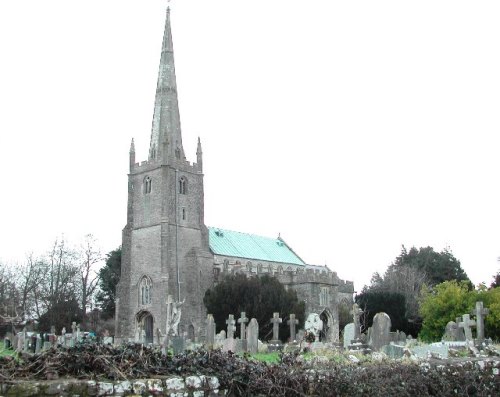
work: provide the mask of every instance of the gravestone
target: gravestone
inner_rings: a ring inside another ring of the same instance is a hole
[[[310,313],[307,318],[305,323],[304,326],[306,332],[311,333],[315,336],[315,340],[319,340],[319,337],[320,333],[323,329],[323,322],[320,317],[317,313]]]
[[[234,337],[234,333],[236,330],[235,324],[236,324],[235,320],[234,319],[234,315],[230,314],[228,318],[228,320],[226,320],[227,328],[227,338],[229,338],[233,339]]]
[[[382,346],[387,345],[390,343],[389,334],[391,326],[391,322],[390,318],[387,314],[382,312],[383,313],[378,313],[374,316],[371,334],[371,338],[369,343],[373,350],[380,350]]]
[[[287,323],[290,327],[290,342],[294,342],[297,340],[296,335],[296,325],[298,325],[299,321],[299,320],[295,318],[295,314],[290,314],[290,318],[287,322]]]
[[[238,318],[238,322],[240,325],[240,341],[237,347],[238,352],[241,351],[246,351],[247,347],[246,334],[246,323],[248,322],[248,318],[246,318],[246,313],[241,311],[241,315],[239,319]]]
[[[462,316],[463,320],[463,321],[459,323],[459,327],[460,326],[464,329],[465,337],[467,341],[471,341],[473,340],[471,328],[477,325],[475,321],[470,319],[470,315],[469,314],[465,314]]]
[[[349,323],[344,327],[343,334],[343,346],[346,350],[347,349],[354,339],[355,331],[355,324],[353,323]]]
[[[172,340],[172,344],[173,354],[176,355],[180,354],[181,353],[185,350],[185,339],[181,336],[173,336],[171,340]]]
[[[41,337],[39,336],[35,336],[35,344],[34,348],[36,349],[34,351],[37,355],[42,349],[42,345],[43,341]]]
[[[259,326],[257,320],[254,318],[252,318],[247,328],[247,348],[248,352],[254,354],[258,352],[258,344]]]
[[[457,316],[455,321],[457,325],[457,341],[466,341],[466,339],[464,330],[463,325],[459,324],[462,322],[462,318]]]
[[[447,359],[449,355],[449,347],[445,344],[435,344],[437,345],[432,345],[414,346],[412,349],[412,353],[418,357],[425,359],[431,357]]]
[[[283,323],[282,322],[282,320],[279,316],[279,312],[273,312],[273,317],[270,321],[273,325],[273,338],[270,343],[280,345],[281,343],[280,339],[279,338],[279,324]]]
[[[382,347],[381,351],[387,355],[389,357],[393,359],[398,359],[403,357],[404,355],[404,346],[390,344]]]
[[[235,337],[229,337],[224,340],[222,350],[225,352],[231,352],[236,353],[237,351],[237,344],[236,339],[233,338]]]
[[[475,314],[476,318],[477,341],[478,345],[483,343],[485,339],[484,328],[484,317],[489,314],[489,309],[483,307],[483,303],[484,302],[480,301],[476,302],[476,306],[474,314]]]
[[[207,317],[206,336],[206,340],[205,344],[208,349],[213,349],[215,342],[215,324],[214,319],[212,314],[208,314]]]
[[[360,317],[363,312],[356,303],[355,303],[351,312],[353,316],[354,331],[353,340],[356,340],[360,338],[361,331],[360,318]]]
[[[443,334],[442,340],[447,341],[457,341],[458,339],[458,327],[457,323],[453,321],[449,321],[446,326],[445,329],[444,336]]]

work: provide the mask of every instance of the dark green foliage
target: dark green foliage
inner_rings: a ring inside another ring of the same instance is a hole
[[[259,324],[259,337],[263,340],[268,340],[272,338],[272,325],[269,320],[273,317],[273,312],[279,312],[283,322],[280,327],[280,338],[285,342],[289,337],[289,328],[286,324],[290,314],[295,314],[299,322],[299,326],[303,326],[305,314],[305,303],[298,300],[296,292],[291,289],[287,291],[281,283],[273,277],[267,276],[247,278],[244,274],[229,275],[214,287],[206,291],[204,298],[204,303],[208,313],[213,314],[218,332],[226,328],[226,321],[229,314],[233,314],[235,319],[239,318],[241,312],[246,312],[247,319],[256,318]]]
[[[399,293],[383,292],[363,292],[355,297],[356,302],[364,312],[363,317],[363,332],[369,327],[371,327],[373,322],[373,317],[380,312],[384,312],[390,316],[392,326],[390,330],[394,331],[399,330],[409,334],[407,317],[405,315],[405,296]]]
[[[107,254],[105,266],[101,268],[99,273],[100,277],[100,282],[99,284],[100,290],[97,295],[96,300],[100,307],[102,312],[102,319],[108,319],[114,316],[115,309],[116,287],[119,281],[121,272],[121,247],[119,247]]]
[[[425,273],[428,285],[433,286],[441,283],[445,281],[457,280],[458,281],[469,281],[468,276],[462,268],[459,260],[447,249],[437,253],[432,247],[418,248],[412,247],[408,252],[403,245],[401,253],[396,259],[394,263],[395,267],[404,266],[409,266],[421,270]]]
[[[56,331],[59,335],[64,326],[68,332],[71,332],[71,326],[72,322],[81,323],[83,318],[83,314],[75,297],[71,297],[66,299],[62,299],[53,304],[39,319],[38,330],[41,332],[49,332],[52,326],[56,326]]]

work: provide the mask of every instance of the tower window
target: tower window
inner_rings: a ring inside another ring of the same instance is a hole
[[[186,209],[184,208],[182,208],[182,220],[186,220]]]
[[[179,180],[179,194],[187,194],[187,180],[185,177],[181,177]]]
[[[144,188],[144,194],[148,194],[151,193],[152,185],[152,180],[148,175],[144,180],[144,184],[143,182]]]
[[[139,287],[139,303],[142,305],[147,305],[151,304],[152,300],[152,282],[150,278],[146,276],[143,276],[140,282]]]

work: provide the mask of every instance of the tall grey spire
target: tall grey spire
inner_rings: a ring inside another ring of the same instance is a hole
[[[175,72],[172,36],[170,22],[170,8],[167,8],[167,12],[163,40],[156,93],[149,154],[149,160],[153,160],[157,159],[167,163],[172,159],[185,159],[182,141]]]

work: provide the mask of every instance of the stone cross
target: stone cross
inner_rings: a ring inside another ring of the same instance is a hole
[[[241,316],[240,317],[237,321],[240,325],[240,338],[241,340],[245,340],[246,338],[246,323],[249,321],[247,317],[246,319],[246,312],[241,312]]]
[[[230,314],[228,320],[226,320],[227,328],[227,338],[234,338],[234,333],[236,329],[235,325],[236,323],[234,319],[234,315]]]
[[[354,330],[354,336],[353,334],[354,340],[355,340],[360,338],[361,330],[360,321],[360,317],[363,312],[356,303],[355,303],[351,312],[353,316]]]
[[[287,322],[287,323],[290,327],[290,341],[292,342],[296,340],[296,325],[298,325],[299,321],[299,320],[295,318],[295,314],[290,314],[290,318]]]
[[[477,325],[475,321],[470,319],[470,315],[469,314],[465,314],[461,317],[463,317],[463,321],[459,323],[459,326],[463,328],[465,332],[466,340],[469,341],[473,340],[472,336],[472,332],[471,328]]]
[[[456,317],[455,324],[456,322],[457,328],[457,341],[465,341],[465,335],[463,327],[464,326],[460,324],[462,319],[461,317]]]
[[[282,323],[282,319],[280,317],[279,319],[279,314],[278,312],[274,312],[273,314],[273,318],[269,321],[272,323],[273,323],[273,341],[278,341],[279,339],[279,324]]]
[[[476,302],[476,306],[474,314],[476,315],[476,320],[477,338],[478,342],[482,343],[483,342],[485,338],[484,329],[484,317],[489,314],[489,309],[485,308],[483,308],[483,303],[483,301]]]

